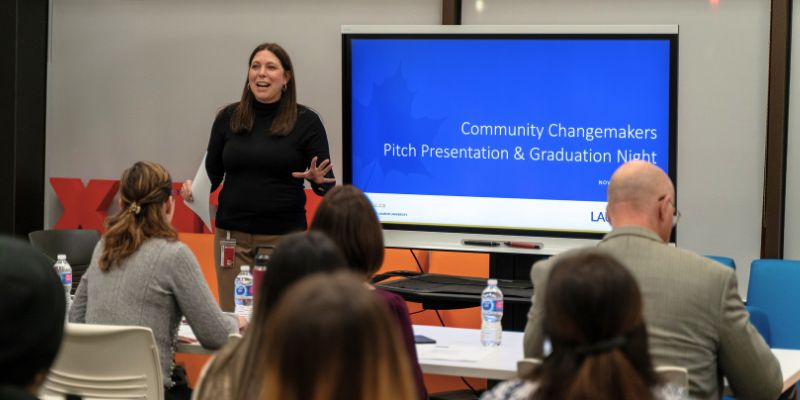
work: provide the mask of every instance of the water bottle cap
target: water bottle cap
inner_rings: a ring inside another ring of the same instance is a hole
[[[488,279],[487,283],[491,286],[497,286],[498,282],[497,279]]]
[[[58,254],[57,256],[57,260],[66,260],[66,255],[64,254]]]
[[[250,271],[250,267],[247,265],[242,265],[240,269],[243,272],[248,272]]]

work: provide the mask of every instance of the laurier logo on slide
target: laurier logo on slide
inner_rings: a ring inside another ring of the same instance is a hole
[[[594,210],[593,212],[590,212],[590,220],[593,222],[608,222],[606,216],[604,212],[600,211],[595,214]]]

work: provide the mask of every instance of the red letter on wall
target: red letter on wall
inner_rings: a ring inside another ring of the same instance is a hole
[[[103,223],[107,215],[107,210],[118,189],[119,182],[115,180],[90,180],[87,186],[84,186],[81,180],[76,178],[51,178],[50,182],[65,210],[53,228],[58,229],[95,229],[103,233],[104,229]]]

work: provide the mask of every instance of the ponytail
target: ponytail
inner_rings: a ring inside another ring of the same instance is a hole
[[[572,344],[556,342],[552,354],[546,358],[541,366],[533,371],[528,378],[539,382],[539,386],[531,399],[540,400],[565,399],[569,400],[590,399],[610,400],[614,399],[629,400],[639,399],[648,400],[654,399],[653,388],[660,383],[653,369],[649,354],[646,326],[641,322],[626,334],[590,344],[576,346]]]
[[[177,233],[163,215],[162,206],[170,198],[172,190],[171,177],[165,168],[159,164],[151,162],[139,161],[124,172],[120,182],[120,188],[119,192],[121,209],[116,215],[106,220],[106,232],[103,237],[104,247],[98,263],[99,268],[103,271],[121,263],[124,259],[136,252],[146,239],[155,238],[164,238],[168,240],[177,240]]]
[[[644,380],[619,348],[615,348],[607,352],[592,354],[586,356],[580,366],[573,380],[566,389],[564,399],[586,399],[652,400],[653,396],[650,384]]]

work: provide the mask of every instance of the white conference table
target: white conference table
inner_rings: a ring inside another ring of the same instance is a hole
[[[523,358],[523,333],[503,331],[501,345],[493,348],[484,348],[480,342],[480,330],[420,325],[413,325],[414,335],[423,335],[436,340],[437,344],[417,344],[418,361],[424,373],[443,375],[483,378],[502,380],[516,378],[517,362]]]
[[[800,350],[786,349],[781,349],[773,348],[772,351],[780,363],[784,383],[782,392],[784,392],[789,389],[800,380]]]
[[[480,343],[480,331],[476,329],[469,329],[435,326],[413,325],[415,335],[423,335],[436,340],[436,344],[417,344],[418,360],[423,373],[502,380],[517,378],[517,362],[523,358],[523,333],[503,331],[501,345],[494,348],[484,348]],[[784,391],[790,388],[800,380],[800,350],[782,349],[772,349],[773,353],[779,361],[784,381]],[[203,354],[214,354],[213,350],[204,349],[197,343],[179,343],[176,350],[180,353]],[[193,339],[193,334],[188,326],[182,326],[179,335]]]

